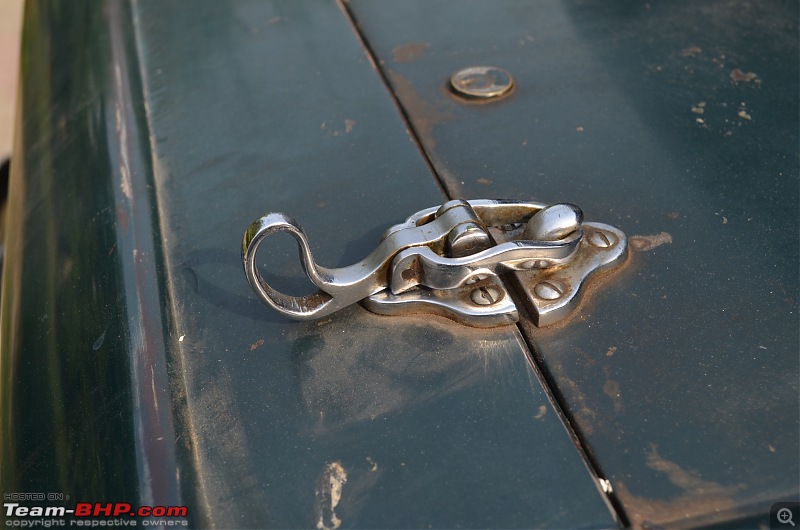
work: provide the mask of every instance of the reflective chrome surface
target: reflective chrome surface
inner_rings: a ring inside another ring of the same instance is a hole
[[[389,229],[376,249],[363,261],[347,267],[330,269],[315,264],[305,233],[295,219],[283,214],[270,213],[254,222],[245,234],[242,246],[242,259],[248,281],[261,300],[284,315],[299,320],[320,318],[363,299],[368,310],[381,314],[434,313],[477,327],[493,327],[518,321],[517,308],[500,278],[501,273],[516,272],[516,279],[527,298],[525,302],[537,325],[549,325],[566,317],[579,301],[580,292],[587,278],[596,272],[612,269],[622,263],[627,255],[625,235],[618,229],[598,223],[583,223],[582,210],[571,204],[544,205],[533,203],[493,200],[452,200],[439,207],[421,211]],[[277,232],[287,232],[297,240],[304,270],[319,291],[305,296],[290,296],[273,289],[259,273],[256,260],[257,250],[266,237]]]
[[[509,93],[514,85],[513,79],[507,70],[492,66],[474,66],[459,70],[450,77],[450,85],[454,92],[460,96],[470,99],[488,100],[498,98]]]

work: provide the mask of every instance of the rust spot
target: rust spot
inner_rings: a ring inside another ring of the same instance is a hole
[[[686,57],[692,57],[697,55],[701,53],[702,52],[702,48],[695,46],[691,46],[686,48],[685,48],[680,52],[681,56]]]
[[[667,216],[668,218],[674,220],[678,219],[680,216],[681,215],[677,212],[671,212],[667,214]]]
[[[684,490],[684,494],[669,500],[655,500],[633,495],[622,481],[614,484],[634,528],[675,527],[696,526],[711,522],[721,513],[735,511],[736,504],[732,497],[737,491],[741,490],[742,485],[724,486],[718,483],[702,479],[694,472],[684,469],[680,465],[661,456],[658,451],[657,445],[651,444],[646,463],[651,469],[664,473],[672,484]]]
[[[415,259],[406,269],[401,272],[401,276],[404,280],[409,281],[419,281],[422,273],[421,265],[419,261]]]
[[[534,417],[534,419],[538,419],[537,420],[542,418],[546,415],[547,411],[547,407],[544,405],[540,405],[542,406],[539,406],[538,412]]]
[[[703,480],[696,473],[683,469],[680,465],[665,458],[660,455],[656,444],[650,444],[650,451],[647,456],[647,465],[652,469],[666,474],[670,481],[674,484],[687,492],[708,494],[709,493],[715,494],[728,493],[740,489],[740,486],[730,487],[725,487],[715,482]]]
[[[430,44],[422,42],[412,42],[394,48],[392,51],[393,60],[397,63],[409,63],[414,62],[420,58],[424,53],[426,49],[430,47]]]
[[[129,219],[126,209],[118,205],[115,210],[116,218],[119,228],[125,232],[128,228]]]
[[[662,233],[652,235],[640,236],[638,235],[630,237],[629,242],[632,249],[641,252],[648,251],[664,244],[672,243],[672,236],[666,232],[660,232]]]
[[[435,148],[436,144],[432,133],[434,126],[447,122],[453,117],[451,112],[440,110],[429,101],[420,96],[413,84],[401,74],[389,69],[387,72],[392,83],[403,106],[407,111],[413,126],[423,145],[424,149],[429,150]]]
[[[250,351],[254,351],[265,343],[264,339],[260,339],[250,346]]]
[[[565,395],[570,396],[571,405],[571,409],[576,421],[576,429],[583,435],[590,435],[594,433],[594,426],[597,422],[597,412],[590,405],[590,401],[576,382],[568,377],[566,373],[558,367],[554,367],[558,372],[558,379]]]
[[[646,529],[659,528],[696,526],[688,522],[711,514],[730,511],[735,507],[735,502],[729,497],[694,498],[690,494],[666,501],[638,497],[630,493],[626,486],[623,482],[616,482],[614,486],[630,520],[632,528]]]
[[[493,184],[493,181],[489,179],[485,178],[480,178],[476,180],[478,183],[484,185],[488,185],[486,186]]]
[[[760,84],[757,74],[753,72],[744,72],[738,68],[731,70],[729,75],[731,80],[736,83],[741,82],[755,82],[756,84]]]
[[[613,356],[616,352],[618,348],[615,346],[613,346],[609,348],[606,353],[606,356],[609,357]]]

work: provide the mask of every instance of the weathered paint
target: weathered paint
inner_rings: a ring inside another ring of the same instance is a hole
[[[382,64],[437,174],[451,197],[501,197],[575,203],[584,209],[587,219],[615,224],[630,235],[631,263],[591,291],[570,323],[539,330],[526,321],[520,326],[601,476],[606,477],[633,524],[695,525],[767,518],[770,503],[798,496],[799,371],[797,323],[798,285],[798,6],[796,2],[635,2],[593,3],[580,1],[492,2],[399,2],[388,5],[356,0],[347,4],[378,64]],[[448,92],[445,84],[452,73],[469,65],[495,65],[511,72],[517,89],[508,99],[468,106]],[[396,61],[392,51],[415,41],[429,45],[415,62]],[[427,108],[448,119],[429,122]]]
[[[321,322],[297,323],[283,319],[258,302],[245,281],[238,250],[243,232],[254,218],[272,210],[288,212],[302,221],[320,264],[352,263],[368,253],[388,226],[444,199],[378,72],[374,70],[345,12],[335,2],[208,1],[181,4],[155,2],[61,3],[31,2],[28,17],[20,143],[15,154],[12,217],[2,303],[2,479],[4,491],[63,491],[76,500],[188,505],[192,526],[240,527],[610,527],[616,520],[528,360],[527,346],[514,328],[478,332],[439,318],[375,316],[357,305]],[[294,247],[280,240],[262,253],[270,280],[293,293],[305,289]]]

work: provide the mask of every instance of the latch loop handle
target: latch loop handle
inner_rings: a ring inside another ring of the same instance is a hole
[[[425,246],[441,251],[444,247],[450,232],[474,218],[474,214],[466,201],[453,201],[457,203],[429,222],[420,226],[409,220],[388,233],[373,252],[362,261],[347,267],[331,269],[316,265],[305,232],[295,219],[283,213],[270,213],[253,222],[244,235],[242,246],[242,258],[246,276],[251,287],[263,302],[285,315],[298,320],[309,320],[323,317],[386,289],[388,270],[395,255],[403,249],[419,246]],[[290,296],[276,290],[267,283],[258,271],[256,256],[259,247],[266,237],[277,232],[288,232],[298,243],[302,265],[310,280],[319,288],[318,292],[305,296]]]
[[[329,292],[330,288],[323,276],[330,277],[329,271],[316,267],[305,232],[296,220],[290,216],[280,213],[271,213],[253,222],[244,235],[242,251],[243,262],[247,279],[251,287],[263,302],[280,312],[297,319],[309,319],[318,318],[336,310],[330,306],[334,303],[334,296]],[[298,244],[302,266],[308,277],[320,290],[310,295],[302,296],[294,296],[286,295],[274,289],[266,282],[258,271],[255,257],[259,247],[266,237],[276,232],[286,232],[293,236]]]

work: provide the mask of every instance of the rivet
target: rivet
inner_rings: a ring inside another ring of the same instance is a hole
[[[561,297],[564,292],[564,288],[560,283],[553,280],[543,280],[534,287],[534,294],[538,297],[545,300],[555,300]]]
[[[459,70],[451,76],[450,83],[454,92],[462,97],[485,100],[497,98],[509,93],[514,84],[513,78],[507,71],[497,67],[489,66],[474,66]]]
[[[467,223],[455,227],[449,234],[446,241],[446,251],[448,256],[456,258],[463,257],[485,250],[491,246],[491,241],[488,234],[485,230],[475,223]]]
[[[477,305],[485,306],[494,304],[501,299],[503,295],[498,288],[491,286],[477,288],[472,291],[470,296],[472,301]]]
[[[588,242],[592,245],[599,248],[607,248],[615,245],[617,241],[615,236],[613,234],[598,230],[591,233],[588,238]]]

